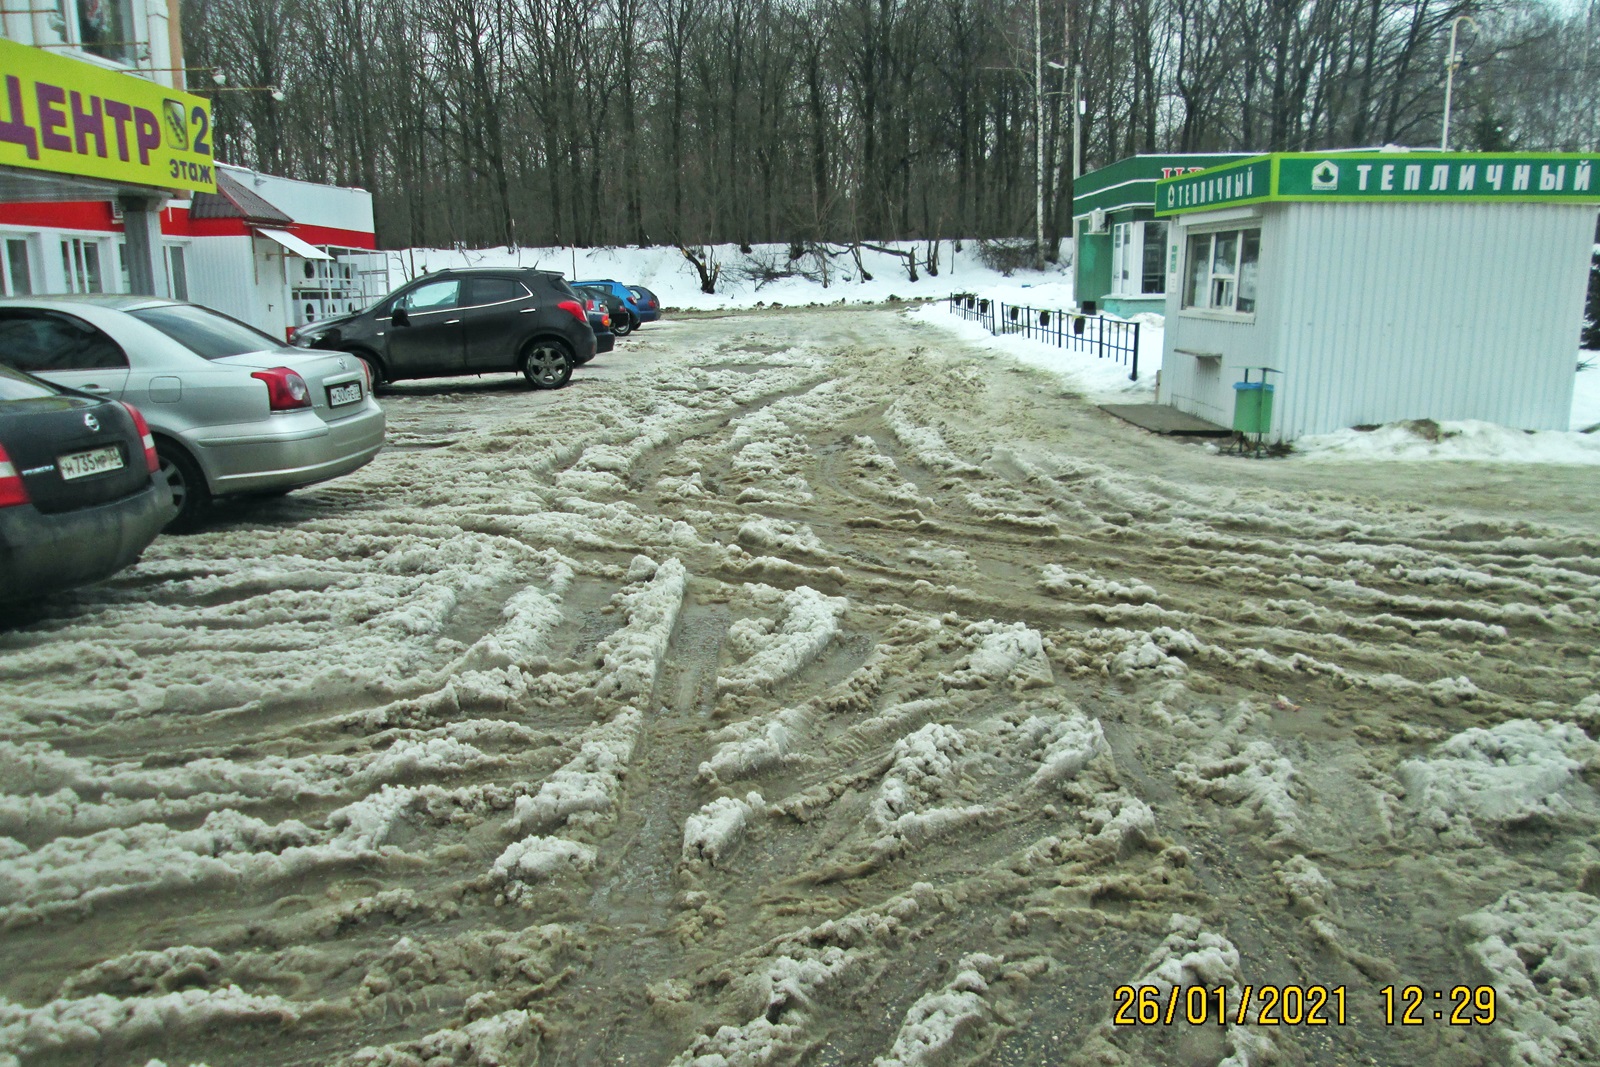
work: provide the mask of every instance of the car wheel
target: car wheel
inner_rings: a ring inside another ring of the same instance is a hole
[[[562,342],[551,339],[534,341],[525,349],[522,366],[524,375],[531,386],[540,389],[553,389],[563,387],[570,379],[574,363],[572,353]]]
[[[614,316],[611,328],[613,333],[619,337],[624,337],[630,334],[634,328],[634,322],[630,313],[624,310],[620,317]]]
[[[203,518],[210,505],[212,496],[203,474],[196,463],[180,448],[163,440],[157,443],[159,472],[170,488],[176,512],[165,528],[179,532],[195,528]]]

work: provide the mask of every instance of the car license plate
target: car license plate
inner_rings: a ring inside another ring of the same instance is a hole
[[[57,460],[57,466],[64,480],[72,480],[107,471],[121,469],[126,465],[120,450],[113,445],[84,452],[60,456]]]
[[[362,388],[360,384],[355,382],[343,385],[328,387],[328,400],[330,408],[358,402],[362,399]]]

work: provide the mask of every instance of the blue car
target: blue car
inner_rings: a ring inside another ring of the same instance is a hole
[[[652,296],[642,297],[636,293],[642,291],[611,279],[600,280],[576,281],[571,285],[603,289],[611,293],[623,302],[624,307],[631,320],[624,331],[616,331],[617,324],[613,322],[613,330],[624,336],[644,323],[660,319],[659,302]]]
[[[629,287],[631,291],[644,309],[646,314],[644,321],[653,321],[659,318],[661,314],[660,301],[652,291],[642,286],[635,285]]]

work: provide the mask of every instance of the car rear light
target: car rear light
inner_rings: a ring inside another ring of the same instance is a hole
[[[370,396],[372,392],[372,381],[371,368],[366,359],[357,358],[357,360],[363,376],[364,386],[363,396]]]
[[[602,315],[601,320],[602,325],[608,329],[611,327],[611,319],[608,313]]]
[[[653,298],[647,302],[649,308],[654,309],[658,307],[657,303]]]
[[[128,410],[134,422],[136,430],[140,435],[143,448],[145,461],[149,472],[153,473],[159,470],[159,461],[152,433],[145,418],[137,408],[130,404],[122,402],[123,406]]]
[[[29,503],[29,496],[22,479],[16,470],[4,448],[0,445],[0,508]]]
[[[587,323],[587,317],[581,305],[575,300],[562,300],[556,306],[570,314],[579,322],[586,325]]]
[[[311,407],[312,403],[309,389],[303,378],[293,368],[277,367],[269,370],[253,372],[251,376],[266,383],[269,391],[269,408],[273,411],[284,411]]]

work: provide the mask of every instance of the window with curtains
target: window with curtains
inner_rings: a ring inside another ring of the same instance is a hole
[[[1260,251],[1260,228],[1256,227],[1191,234],[1187,237],[1182,308],[1240,314],[1255,314]]]

